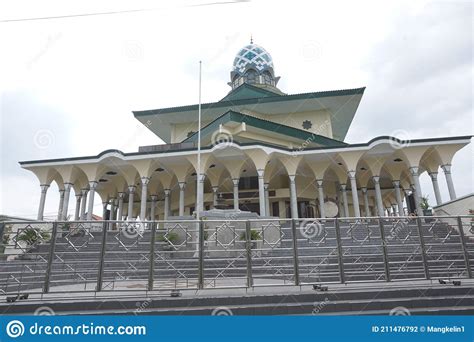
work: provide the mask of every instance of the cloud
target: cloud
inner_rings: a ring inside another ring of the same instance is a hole
[[[0,212],[10,214],[35,214],[40,191],[34,175],[20,168],[16,161],[97,154],[110,147],[135,152],[139,146],[162,142],[133,118],[131,111],[197,103],[197,61],[203,60],[203,103],[218,100],[228,92],[229,73],[234,56],[253,34],[255,42],[266,48],[273,57],[277,74],[282,77],[279,85],[284,92],[294,93],[368,86],[347,138],[348,142],[365,142],[376,136],[402,130],[414,138],[472,134],[472,4],[465,2],[430,2],[424,7],[412,1],[382,2],[378,1],[344,2],[344,12],[340,2],[299,2],[296,6],[275,2],[269,12],[268,2],[253,1],[241,4],[164,10],[138,14],[7,24],[11,34],[0,36],[0,44],[5,48],[0,56],[1,120],[1,182],[2,190]],[[458,152],[453,162],[454,181],[459,194],[472,191],[472,146]],[[31,17],[71,11],[67,5],[47,6],[43,4],[38,8],[29,6]],[[51,187],[47,199],[47,213],[57,210],[57,189]],[[8,17],[23,16],[24,6],[9,5]],[[94,2],[81,2],[81,10],[94,11]],[[423,189],[430,189],[429,181],[422,176]],[[440,180],[444,198],[447,193],[444,182]],[[69,208],[75,207],[72,195]],[[99,202],[97,214],[101,214]]]
[[[393,23],[391,32],[371,50],[364,64],[364,68],[368,75],[367,89],[346,140],[352,142],[367,141],[367,136],[388,135],[402,131],[412,139],[466,135],[473,134],[472,96],[473,92],[472,55],[472,4],[456,2],[431,2],[416,14],[396,18]],[[456,155],[453,162],[453,168],[458,195],[473,192],[472,166],[472,146],[467,146]],[[435,200],[428,175],[422,175],[422,190]],[[442,176],[440,180],[443,198],[448,199],[447,190]]]

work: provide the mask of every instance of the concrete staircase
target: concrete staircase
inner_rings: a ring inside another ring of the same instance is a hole
[[[6,303],[0,304],[0,315],[32,314],[37,308],[46,306],[59,315],[84,314],[91,315],[210,315],[214,314],[227,315],[384,315],[394,314],[399,315],[474,315],[474,296],[472,284],[468,286],[418,285],[401,285],[391,284],[380,288],[367,288],[363,285],[343,287],[329,286],[328,292],[317,292],[304,288],[300,291],[290,290],[268,290],[261,293],[247,293],[237,290],[220,291],[216,290],[207,290],[207,292],[193,293],[184,292],[182,297],[172,298],[163,294],[151,294],[147,297],[117,298],[116,296],[107,298],[85,299],[78,298],[69,300],[64,299],[60,300],[52,298],[40,301],[30,300],[17,302],[13,305]]]

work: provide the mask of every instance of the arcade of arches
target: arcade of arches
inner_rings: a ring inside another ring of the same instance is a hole
[[[450,200],[456,199],[456,195],[451,173],[451,162],[455,153],[470,142],[470,137],[460,137],[418,140],[413,140],[408,144],[398,144],[394,138],[380,137],[366,144],[348,145],[341,148],[288,150],[259,145],[217,144],[201,151],[201,171],[198,176],[196,150],[173,150],[157,153],[136,153],[126,154],[116,150],[106,151],[95,157],[76,158],[72,160],[49,160],[22,162],[22,167],[31,171],[39,178],[41,188],[37,220],[42,220],[47,192],[52,182],[56,182],[59,188],[58,220],[91,220],[94,207],[100,201],[103,206],[103,218],[113,220],[165,220],[172,216],[189,216],[196,212],[212,208],[219,203],[220,207],[254,211],[261,216],[288,217],[327,217],[332,216],[347,217],[405,215],[414,212],[421,215],[420,201],[423,194],[419,180],[420,174],[427,172],[431,178],[437,204],[442,204],[438,183],[443,177],[447,184]],[[76,196],[75,208],[68,208],[69,197]],[[198,179],[203,185],[201,195],[196,192]]]

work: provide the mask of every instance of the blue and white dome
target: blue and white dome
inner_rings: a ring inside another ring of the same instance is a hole
[[[231,82],[228,84],[234,89],[245,83],[257,86],[275,89],[276,85],[280,77],[275,77],[273,61],[271,55],[262,47],[252,42],[239,50],[233,62],[231,74]]]
[[[237,54],[234,60],[233,65],[233,71],[237,74],[242,75],[249,69],[253,69],[259,73],[261,73],[266,70],[269,70],[273,75],[273,61],[269,53],[262,47],[258,45],[254,44],[249,44],[241,49]]]

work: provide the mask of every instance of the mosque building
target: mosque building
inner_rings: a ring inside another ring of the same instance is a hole
[[[443,203],[438,184],[438,173],[442,170],[449,192],[449,201],[457,198],[451,174],[453,155],[470,142],[471,136],[449,137],[404,141],[388,136],[375,137],[365,142],[350,145],[344,141],[365,90],[361,88],[292,94],[286,94],[279,89],[272,57],[264,48],[252,42],[237,53],[230,72],[229,93],[219,101],[201,104],[202,121],[200,139],[198,132],[198,104],[167,108],[133,111],[135,117],[166,144],[139,147],[137,152],[125,153],[118,150],[109,150],[90,156],[20,162],[21,167],[35,174],[41,184],[37,219],[42,221],[47,193],[52,181],[59,186],[58,220],[92,220],[94,204],[103,203],[104,220],[165,220],[173,216],[187,216],[216,207],[254,212],[263,217],[299,218],[351,217],[422,214],[420,203],[423,194],[418,177],[426,171],[431,178],[437,205]],[[74,215],[68,218],[69,202],[73,192],[76,198]]]

